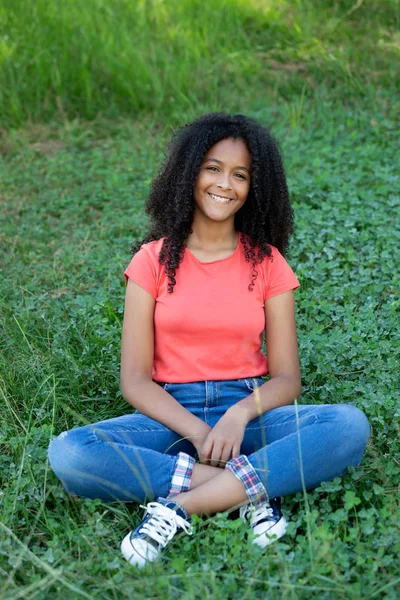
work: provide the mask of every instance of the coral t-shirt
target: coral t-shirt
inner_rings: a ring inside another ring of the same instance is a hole
[[[245,260],[243,246],[240,240],[234,253],[227,258],[207,263],[200,262],[186,247],[183,260],[176,273],[176,282],[172,295],[168,293],[168,279],[158,259],[163,243],[162,239],[144,245],[134,256],[125,272],[126,280],[130,279],[149,293],[155,300],[154,325],[155,334],[154,345],[153,380],[161,382],[176,383],[247,378],[266,375],[268,371],[267,359],[262,350],[262,334],[265,328],[265,300],[298,287],[299,283],[290,266],[276,248],[272,246],[272,257],[267,257],[257,267],[258,274],[252,292],[248,289],[252,264]]]

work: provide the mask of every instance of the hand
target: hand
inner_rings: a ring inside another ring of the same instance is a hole
[[[200,461],[207,464],[221,468],[225,468],[226,463],[232,458],[240,455],[240,448],[242,443],[247,422],[242,413],[235,406],[229,409],[209,433],[199,453]]]
[[[198,455],[200,458],[202,448],[206,439],[208,435],[212,430],[210,426],[203,422],[203,427],[194,434],[188,437],[191,442],[195,448]]]

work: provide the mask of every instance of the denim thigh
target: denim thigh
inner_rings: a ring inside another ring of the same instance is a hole
[[[88,425],[75,431],[83,430],[87,429],[89,433],[101,440],[112,443],[151,449],[157,452],[170,454],[175,456],[180,452],[184,452],[192,454],[194,449],[192,444],[164,425],[157,421],[137,411],[133,413]]]

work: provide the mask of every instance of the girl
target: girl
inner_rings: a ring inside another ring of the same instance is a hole
[[[284,256],[292,229],[292,213],[280,152],[268,130],[246,116],[215,113],[200,117],[177,132],[146,203],[151,227],[145,239],[134,247],[135,254],[125,273],[127,284],[122,340],[121,389],[126,400],[137,410],[130,414],[66,432],[53,441],[48,452],[51,465],[68,492],[85,497],[127,501],[148,501],[143,521],[122,542],[122,553],[128,561],[141,567],[154,560],[180,528],[190,534],[189,514],[217,513],[241,505],[240,515],[254,532],[253,541],[262,548],[285,533],[287,524],[280,510],[278,498],[333,478],[360,462],[370,433],[367,419],[361,411],[350,405],[292,405],[301,390],[294,310],[294,290],[300,285]],[[267,357],[262,350],[262,332],[266,333]]]

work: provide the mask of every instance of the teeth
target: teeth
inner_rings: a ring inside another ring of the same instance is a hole
[[[210,194],[210,195],[214,201],[225,204],[226,203],[230,202],[231,200],[230,198],[226,198],[222,197],[212,194]]]

